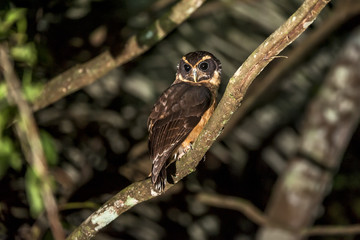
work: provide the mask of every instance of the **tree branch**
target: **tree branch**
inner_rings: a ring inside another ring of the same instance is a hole
[[[322,26],[314,29],[303,38],[301,43],[298,44],[288,51],[285,50],[282,54],[288,57],[276,61],[263,78],[257,80],[247,92],[246,97],[242,103],[240,108],[236,111],[227,124],[218,139],[224,139],[228,134],[232,132],[234,128],[238,123],[251,109],[256,102],[260,100],[262,96],[266,96],[266,92],[270,89],[273,91],[277,87],[281,85],[282,77],[286,73],[292,69],[296,68],[296,66],[318,46],[322,44],[329,36],[348,20],[360,13],[360,2],[357,0],[347,0],[343,2],[335,2],[335,8],[331,10],[331,13],[324,19],[322,19]],[[143,140],[144,147],[141,151],[141,153],[146,153],[147,149],[147,140]],[[211,4],[216,6],[211,6],[211,10],[219,6],[219,2],[211,2]],[[130,171],[126,176],[129,180],[133,180],[134,178]],[[210,3],[208,3],[197,12],[196,15],[206,7],[209,7]],[[127,164],[122,168],[133,167],[137,167],[132,164]]]
[[[360,64],[359,42],[360,36],[360,28],[350,38],[338,60],[329,73],[318,95],[310,105],[304,118],[304,122],[301,131],[302,135],[299,144],[298,153],[290,162],[286,170],[276,183],[266,211],[270,221],[284,227],[281,228],[273,227],[265,227],[260,230],[259,239],[272,239],[267,236],[274,236],[274,239],[280,239],[281,234],[289,239],[304,239],[300,231],[311,225],[315,219],[320,205],[331,185],[333,176],[341,162],[343,154],[360,119],[360,112],[357,108],[360,104],[360,73],[358,68]]]
[[[241,118],[243,118],[253,105],[266,91],[275,85],[279,86],[281,76],[292,69],[319,45],[332,33],[348,20],[360,13],[360,2],[357,0],[345,0],[347,1],[335,2],[335,7],[331,12],[327,18],[323,20],[322,26],[315,29],[299,44],[292,49],[286,52],[285,54],[288,58],[277,61],[275,66],[274,64],[263,79],[250,89],[252,90],[247,93],[247,96],[243,103],[241,108],[234,115],[229,122],[221,136],[222,138],[232,131],[234,125],[238,123]]]
[[[298,10],[279,28],[254,51],[250,56],[236,72],[230,80],[226,89],[223,97],[210,120],[203,130],[194,144],[194,148],[179,161],[176,161],[176,173],[173,177],[174,184],[195,170],[196,167],[206,152],[219,135],[226,124],[233,114],[239,107],[248,87],[265,66],[274,59],[279,52],[280,52],[293,41],[310,26],[322,9],[330,0],[317,1],[319,0],[305,0]],[[108,224],[121,214],[137,204],[154,197],[159,194],[152,190],[152,186],[149,179],[134,183],[121,191],[108,201],[77,228],[67,239],[87,239],[93,237],[97,232]],[[166,184],[165,191],[172,187],[172,184]]]
[[[331,225],[323,226],[316,226],[306,229],[300,234],[304,237],[309,236],[325,236],[344,235],[359,235],[360,233],[360,224],[352,224],[354,225],[342,226],[335,226]]]
[[[66,238],[59,219],[58,209],[55,198],[52,192],[50,179],[48,171],[48,168],[43,149],[39,136],[38,129],[30,107],[23,97],[21,90],[20,82],[14,71],[12,64],[8,55],[8,48],[4,45],[0,45],[0,60],[5,80],[7,84],[8,92],[7,96],[10,102],[17,106],[19,113],[19,121],[16,125],[16,128],[23,151],[26,159],[41,181],[40,188],[51,230],[55,239],[61,240]]]
[[[32,107],[33,111],[36,111],[47,106],[72,93],[92,83],[113,69],[122,65],[141,55],[161,40],[174,29],[184,21],[206,1],[204,0],[182,0],[171,8],[168,12],[158,19],[143,31],[136,35],[129,38],[126,42],[121,52],[115,56],[111,52],[107,51],[92,59],[85,63],[75,66],[63,73],[50,80],[45,86],[39,98],[34,101]]]
[[[260,226],[270,226],[274,227],[275,223],[271,222],[267,216],[260,210],[249,201],[238,197],[225,196],[217,194],[199,193],[196,198],[198,201],[208,205],[221,208],[234,210],[239,212],[243,214],[249,219],[255,223]],[[354,235],[360,233],[360,224],[353,224],[355,225],[337,226],[330,225],[320,226],[320,225],[305,229],[302,231],[300,233],[302,237],[313,236],[323,236],[346,235]],[[278,227],[283,227],[279,225]]]
[[[225,196],[217,194],[200,193],[196,196],[196,200],[205,204],[221,208],[230,209],[237,211],[245,215],[249,219],[258,225],[262,226],[270,224],[266,215],[249,201],[245,199],[237,197]]]

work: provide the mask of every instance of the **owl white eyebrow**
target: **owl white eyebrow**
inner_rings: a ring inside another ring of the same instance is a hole
[[[211,56],[207,55],[205,56],[197,62],[194,66],[196,66],[203,61],[209,59],[211,59]]]
[[[195,67],[187,61],[184,55],[182,58],[182,59],[184,62],[188,64],[192,67]]]
[[[196,66],[196,65],[205,60],[213,58],[209,55],[207,55],[203,57],[197,62],[195,63],[197,64],[193,65],[186,60],[185,56],[182,57],[182,60],[186,63],[190,65],[192,67]]]

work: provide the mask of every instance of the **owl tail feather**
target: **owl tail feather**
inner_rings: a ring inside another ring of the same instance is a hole
[[[154,187],[157,192],[163,192],[163,191],[165,187],[166,181],[166,167],[163,167],[160,172],[159,175],[156,175],[152,174],[151,179],[152,183]]]

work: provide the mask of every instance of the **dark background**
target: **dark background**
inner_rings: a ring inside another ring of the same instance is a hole
[[[302,2],[297,0],[249,1],[208,1],[189,19],[143,55],[114,70],[98,81],[40,111],[35,114],[39,127],[49,133],[55,141],[58,163],[50,168],[57,183],[57,195],[60,207],[73,202],[83,202],[77,209],[64,209],[60,212],[63,223],[68,233],[96,209],[84,204],[90,202],[101,205],[114,194],[135,181],[145,179],[149,174],[151,165],[147,152],[147,139],[146,120],[153,104],[164,89],[174,81],[177,64],[182,55],[195,50],[208,50],[219,58],[223,66],[223,73],[220,97],[230,77],[253,50],[290,16]],[[212,147],[198,167],[196,172],[188,176],[164,195],[138,205],[122,215],[97,235],[95,239],[253,239],[258,227],[239,212],[206,206],[195,199],[195,195],[200,192],[210,192],[245,198],[261,209],[265,209],[275,180],[295,153],[298,136],[305,108],[315,95],[349,35],[359,24],[359,12],[356,16],[333,28],[329,35],[297,61],[296,66],[285,72],[260,96],[243,117],[236,121]],[[27,0],[2,3],[4,8],[11,6],[27,8],[27,38],[35,43],[38,53],[38,62],[33,68],[33,80],[39,82],[45,82],[75,65],[87,61],[105,50],[121,46],[127,38],[143,29],[169,9],[177,1],[167,0],[156,1],[148,0],[112,0],[44,1]],[[359,158],[360,132],[357,128],[346,152],[330,193],[326,198],[316,223],[340,225],[360,222],[360,169]],[[10,168],[0,181],[0,239],[25,239],[30,227],[39,222],[41,218],[31,216],[24,188],[26,163],[19,172]],[[333,1],[323,11],[311,27],[296,41],[288,47],[287,51],[304,43],[308,35],[320,28],[331,14],[336,14],[337,1]],[[284,59],[276,59],[255,81],[248,94],[255,89],[278,62],[286,63]],[[356,239],[352,237],[313,237],[310,239]],[[44,239],[51,239],[50,233],[45,231]],[[21,65],[17,65],[17,69],[21,75]]]

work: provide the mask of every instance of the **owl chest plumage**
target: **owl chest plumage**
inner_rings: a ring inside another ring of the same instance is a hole
[[[196,86],[186,83],[179,83],[171,86],[162,94],[157,102],[154,106],[148,120],[149,136],[149,148],[151,158],[155,159],[157,156],[162,154],[168,157],[172,154],[189,135],[192,139],[200,127],[197,127],[198,124],[203,125],[207,122],[205,120],[210,112],[210,106],[215,102],[209,89],[203,86]]]
[[[193,143],[198,137],[200,133],[205,126],[209,119],[213,113],[215,108],[215,100],[214,98],[214,103],[210,105],[210,107],[205,111],[197,125],[193,129],[175,152],[175,155],[174,153],[175,158],[181,158],[191,147]]]
[[[199,134],[214,110],[215,100],[211,92],[207,87],[199,85],[199,86],[187,83],[177,83],[168,88],[161,96],[153,108],[148,120],[149,138],[149,148],[150,156],[153,162],[152,176],[158,176],[168,160],[175,156],[180,157],[188,150]]]

